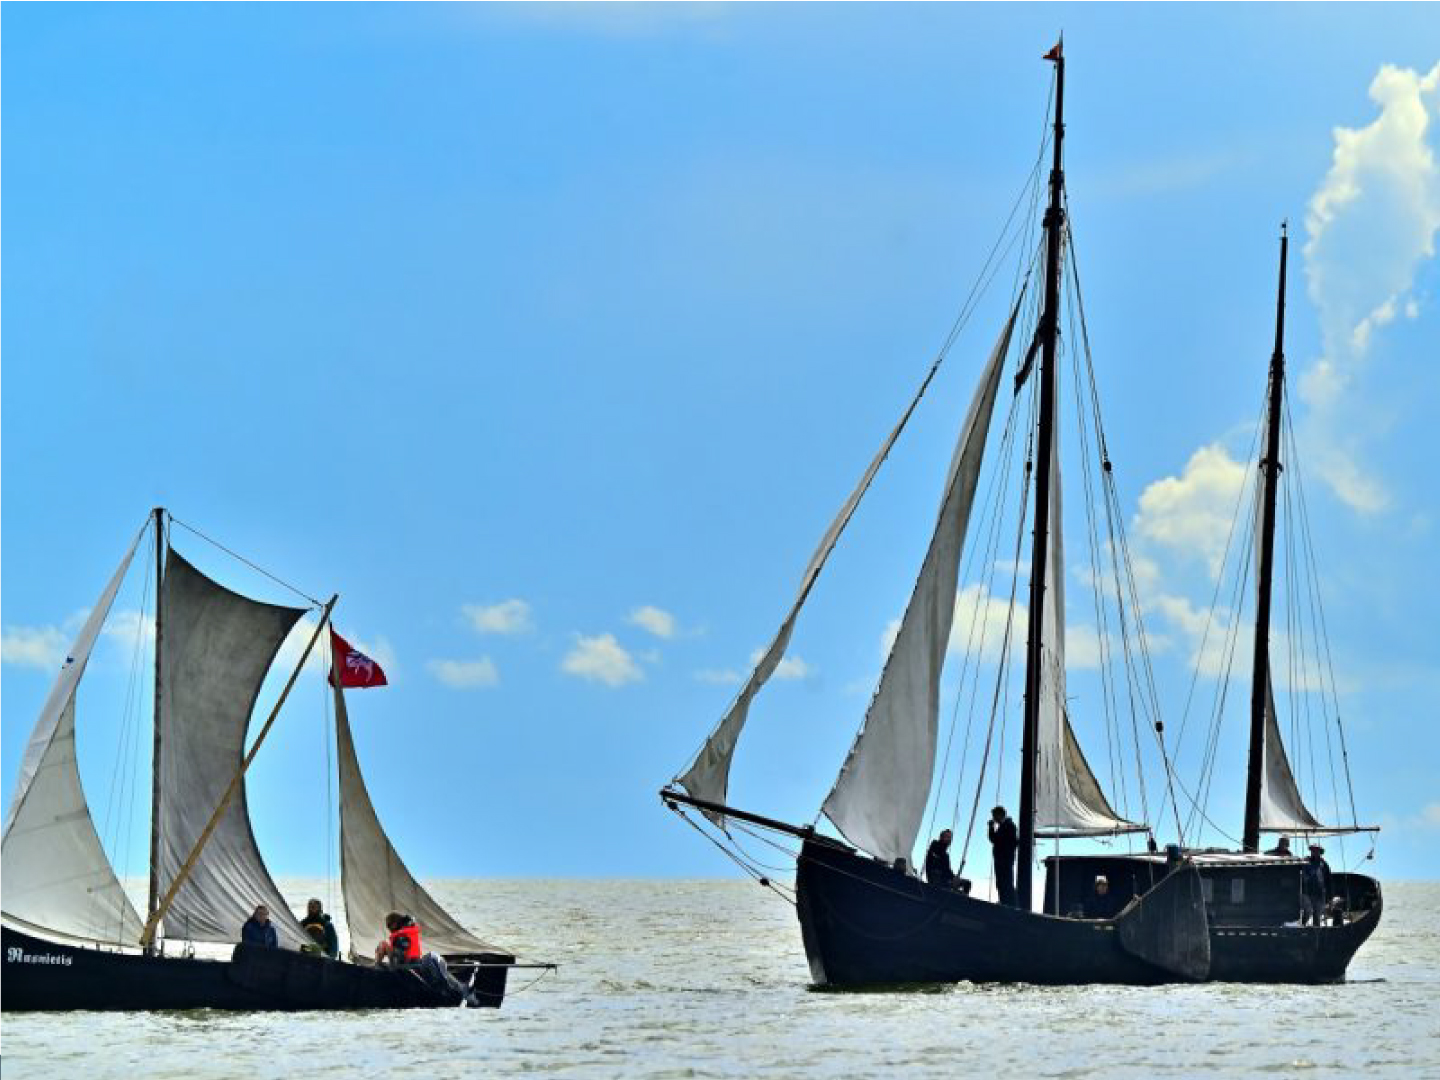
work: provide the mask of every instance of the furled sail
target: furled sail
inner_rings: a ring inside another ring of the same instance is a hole
[[[877,473],[934,377],[940,362],[937,358],[901,417],[873,458],[859,482],[822,537],[804,572],[798,594],[769,647],[762,656],[729,709],[708,738],[690,767],[677,781],[694,798],[722,804],[726,802],[731,761],[754,697],[774,673],[785,655],[798,615],[831,552]],[[721,819],[716,815],[708,814],[717,824]]]
[[[284,640],[305,610],[256,602],[214,583],[172,549],[168,553],[161,593],[162,616],[158,801],[158,879],[162,888],[170,886],[241,766],[248,723],[267,672]],[[211,942],[238,942],[242,925],[259,903],[267,905],[282,943],[297,946],[308,942],[265,866],[255,843],[243,783],[164,916],[169,938]]]
[[[19,778],[5,824],[1,872],[4,916],[64,935],[97,941],[132,942],[140,935],[142,923],[118,881],[101,845],[85,798],[78,769],[75,736],[76,692],[99,634],[143,534],[138,534],[80,631],[46,701],[26,749]]]
[[[1070,724],[1066,702],[1065,645],[1065,600],[1061,484],[1057,431],[1051,446],[1050,533],[1047,551],[1046,590],[1042,609],[1040,695],[1037,723],[1035,777],[1035,834],[1050,836],[1104,835],[1144,830],[1144,826],[1127,821],[1115,813],[1084,756]]]
[[[342,872],[342,888],[353,953],[364,955],[363,942],[383,937],[385,916],[393,910],[410,915],[420,925],[424,947],[442,954],[492,950],[455,921],[413,877],[395,850],[378,820],[359,766],[342,689],[336,688],[335,695],[340,801]]]
[[[864,722],[822,810],[846,838],[870,854],[887,861],[910,857],[930,793],[936,748],[940,678],[954,614],[959,564],[1001,373],[1019,308],[1017,303],[997,340],[969,409],[951,463],[934,534]]]

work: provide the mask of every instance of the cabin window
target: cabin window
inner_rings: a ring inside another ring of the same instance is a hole
[[[1234,904],[1240,904],[1244,902],[1245,886],[1245,882],[1243,878],[1237,877],[1230,880],[1230,901]]]
[[[1213,902],[1214,883],[1213,880],[1207,877],[1201,877],[1201,886],[1202,898],[1205,903],[1209,903]]]

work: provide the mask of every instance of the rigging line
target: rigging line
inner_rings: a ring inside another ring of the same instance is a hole
[[[1353,824],[1358,825],[1358,814],[1355,807],[1353,786],[1338,696],[1338,690],[1333,668],[1333,661],[1323,603],[1323,598],[1318,591],[1318,561],[1314,555],[1313,534],[1309,524],[1308,505],[1299,458],[1292,455],[1291,463],[1302,518],[1308,563],[1312,580],[1316,583],[1315,598],[1330,693],[1341,750]],[[1288,402],[1284,402],[1287,419],[1289,415]]]
[[[215,540],[198,529],[170,514],[169,518],[172,525],[179,525],[189,532],[309,602],[311,606],[318,608],[323,607],[324,603],[295,586],[278,577],[267,570]]]
[[[688,825],[713,845],[758,883],[763,883],[763,887],[769,888],[787,902],[795,906],[795,902],[775,888],[766,876],[756,871],[732,849],[717,839],[691,819],[688,813],[676,806],[674,810]]]
[[[326,791],[326,838],[325,842],[326,890],[326,911],[334,911],[335,856],[336,852],[335,831],[336,799],[334,784],[337,765],[335,759],[339,749],[333,746],[335,720],[332,716],[332,693],[327,679],[321,679],[320,684],[322,703],[321,715],[324,732]],[[335,672],[335,663],[330,639],[328,634],[321,650],[326,672]]]

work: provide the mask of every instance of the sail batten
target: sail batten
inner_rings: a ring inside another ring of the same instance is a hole
[[[959,565],[999,383],[1019,307],[1018,301],[995,343],[972,400],[951,461],[936,527],[866,718],[822,811],[847,839],[869,853],[887,861],[910,858],[933,783],[939,703],[939,683],[954,614]]]
[[[28,743],[5,826],[0,864],[5,916],[78,939],[108,942],[135,940],[142,923],[119,882],[97,834],[80,779],[75,738],[76,694],[95,644],[144,531],[135,538],[80,631],[51,690]]]
[[[491,947],[462,927],[410,873],[379,822],[359,765],[342,690],[336,685],[335,700],[340,799],[342,892],[353,952],[360,952],[355,943],[384,934],[384,917],[393,910],[408,914],[419,924],[425,948],[444,954],[493,951]]]
[[[174,881],[244,760],[246,730],[263,682],[280,646],[305,610],[258,602],[233,592],[206,577],[173,549],[168,551],[161,593],[165,631],[161,643],[159,806],[158,880],[165,887]],[[254,837],[243,781],[164,915],[167,937],[204,942],[238,942],[242,926],[257,905],[267,905],[282,943],[297,947],[308,942],[264,863]]]

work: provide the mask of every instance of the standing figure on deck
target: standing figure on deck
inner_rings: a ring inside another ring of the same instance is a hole
[[[398,912],[390,912],[384,922],[389,937],[377,946],[375,953],[376,962],[397,965],[415,963],[421,959],[420,928],[409,916]]]
[[[1317,844],[1311,844],[1309,848],[1309,859],[1301,869],[1301,926],[1311,922],[1318,927],[1323,925],[1329,892],[1331,871],[1323,857],[1324,848]]]
[[[992,846],[995,881],[999,904],[1014,907],[1016,898],[1014,880],[1016,852],[1018,847],[1018,831],[1016,823],[1011,819],[1003,806],[995,806],[992,811],[991,819],[987,824],[987,832]]]
[[[324,912],[321,899],[313,898],[308,901],[306,915],[299,920],[302,928],[311,939],[314,945],[304,947],[304,951],[317,952],[332,959],[337,959],[339,955],[338,937],[330,915]]]
[[[955,882],[955,875],[949,863],[949,851],[953,835],[951,829],[945,829],[930,843],[925,860],[925,878],[928,883],[944,888],[952,888]]]

